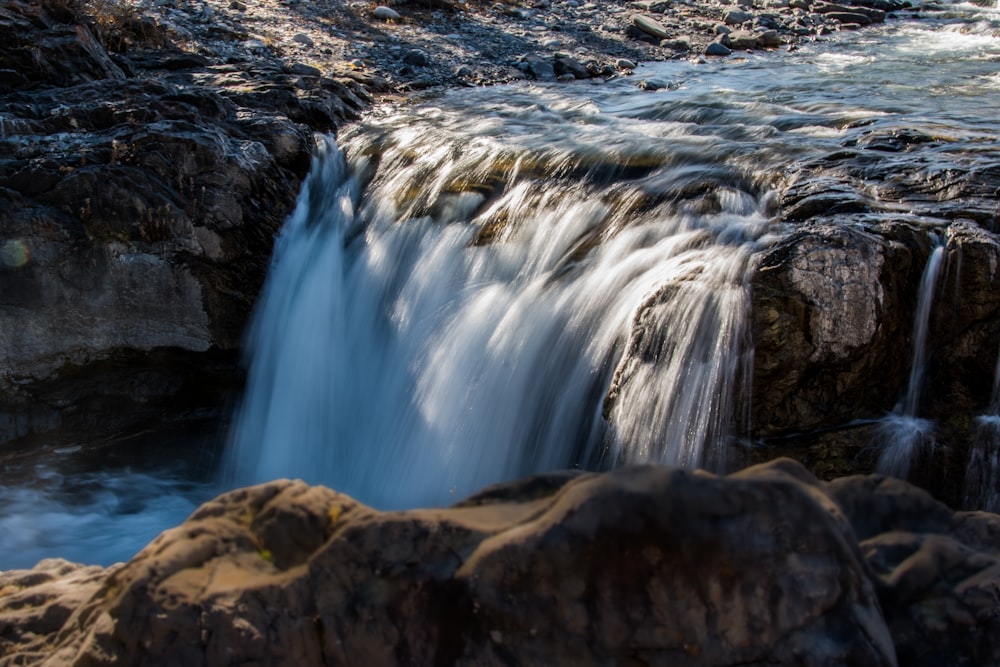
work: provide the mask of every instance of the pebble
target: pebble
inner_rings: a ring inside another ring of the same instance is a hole
[[[385,20],[396,20],[400,19],[400,14],[391,8],[386,6],[377,6],[373,11],[373,15],[376,19]]]

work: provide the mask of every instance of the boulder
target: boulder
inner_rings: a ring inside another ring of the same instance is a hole
[[[499,485],[447,509],[379,513],[329,489],[284,480],[228,493],[201,507],[183,525],[165,532],[128,563],[108,571],[88,600],[31,633],[13,626],[0,633],[0,650],[18,665],[32,665],[50,659],[78,664],[219,665],[259,660],[273,665],[336,664],[603,664],[626,661],[678,665],[896,665],[895,653],[849,522],[809,472],[785,459],[724,478],[659,467],[628,468],[601,474],[559,474]],[[0,594],[0,618],[11,618],[12,607],[38,618],[50,597],[31,597],[31,574],[21,573],[16,595]]]
[[[981,512],[953,512],[922,490],[894,479],[880,476],[856,476],[835,481],[826,487],[854,527],[877,589],[882,609],[895,642],[900,664],[929,667],[946,664],[991,665],[1000,662],[1000,646],[994,638],[1000,635],[1000,516]]]

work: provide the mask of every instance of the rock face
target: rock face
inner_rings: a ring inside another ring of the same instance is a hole
[[[235,350],[267,267],[273,236],[292,206],[300,181],[309,168],[313,130],[330,130],[370,102],[374,84],[324,77],[315,68],[244,61],[217,63],[173,46],[152,20],[135,16],[131,41],[118,37],[122,52],[110,53],[98,37],[102,29],[70,3],[15,1],[0,7],[0,64],[0,120],[0,347],[4,355],[0,380],[0,442],[74,423],[70,403],[54,397],[45,386],[79,367],[125,359],[141,365],[143,356],[170,350],[193,361],[204,352]],[[148,367],[170,372],[153,361]]]
[[[781,461],[724,478],[648,466],[598,474],[553,474],[491,488],[449,509],[380,513],[325,488],[283,481],[232,492],[199,508],[186,523],[161,535],[130,562],[107,571],[99,588],[69,616],[53,612],[52,622],[25,627],[61,598],[45,593],[52,585],[45,563],[38,575],[7,573],[0,581],[0,644],[8,664],[157,664],[218,665],[260,660],[269,664],[602,664],[627,662],[679,665],[896,665],[894,649],[850,524],[819,483],[796,463]],[[70,582],[89,573],[60,565]]]
[[[45,560],[32,570],[0,573],[0,665],[222,665],[256,662],[279,665],[346,664],[385,665],[436,664],[899,665],[937,667],[943,664],[995,665],[1000,658],[1000,519],[988,513],[954,513],[911,484],[880,476],[856,476],[820,484],[800,464],[784,459],[724,477],[657,467],[628,468],[601,474],[555,473],[493,487],[448,509],[380,513],[328,489],[285,480],[231,492],[204,505],[183,524],[162,534],[128,563],[104,570]]]

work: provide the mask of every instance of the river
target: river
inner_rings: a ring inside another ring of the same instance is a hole
[[[633,76],[601,84],[524,85],[450,91],[411,103],[378,108],[335,140],[322,140],[316,165],[281,236],[248,342],[249,386],[228,437],[204,434],[199,447],[188,447],[184,465],[93,454],[107,449],[52,444],[45,456],[6,466],[0,496],[1,568],[25,567],[51,555],[100,564],[126,559],[162,529],[179,522],[200,502],[229,487],[286,476],[329,485],[379,508],[451,503],[487,484],[551,468],[596,468],[647,461],[724,470],[729,444],[741,438],[739,415],[753,349],[747,326],[748,280],[757,255],[789,230],[780,210],[781,192],[845,146],[880,143],[880,178],[986,167],[1000,154],[1000,10],[964,4],[863,31],[839,33],[791,52],[761,53],[705,62],[678,61],[641,67]],[[884,202],[878,210],[932,229],[949,221],[930,199],[915,197],[898,206]]]

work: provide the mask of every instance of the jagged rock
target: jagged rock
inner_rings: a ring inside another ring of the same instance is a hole
[[[905,340],[912,323],[914,303],[920,276],[930,252],[929,238],[900,225],[890,237],[883,236],[878,229],[811,223],[792,234],[763,255],[753,282],[753,337],[756,351],[753,379],[751,418],[756,434],[766,436],[843,424],[863,416],[877,417],[889,411],[902,392],[912,350],[898,341]]]
[[[318,69],[294,62],[272,67],[242,63],[223,65],[154,40],[113,58],[93,34],[87,19],[66,9],[72,4],[16,1],[0,7],[0,63],[16,65],[27,79],[9,79],[0,101],[0,226],[4,260],[0,267],[0,341],[4,354],[0,383],[0,440],[86,423],[80,405],[65,399],[76,394],[71,380],[61,401],[51,392],[54,381],[106,363],[142,363],[143,355],[170,350],[197,354],[237,349],[267,267],[273,236],[292,207],[300,182],[309,169],[314,130],[329,130],[355,114],[372,99],[364,84],[322,77]],[[188,381],[181,375],[153,385],[171,395]],[[156,403],[155,392],[142,393],[138,403]],[[197,365],[183,363],[177,369],[195,373]],[[157,365],[152,374],[168,372]]]
[[[780,461],[724,478],[674,469],[639,467],[606,473],[550,476],[501,485],[448,509],[380,513],[325,488],[281,481],[228,493],[198,509],[186,523],[162,534],[127,564],[107,572],[98,590],[63,622],[57,618],[33,636],[15,628],[0,633],[0,649],[16,664],[33,665],[46,658],[82,664],[151,664],[220,665],[254,660],[276,665],[333,664],[598,664],[627,659],[674,665],[896,665],[894,651],[848,521],[813,478],[798,463]],[[31,607],[29,574],[17,574],[25,584],[15,596],[0,595],[0,613],[45,614]],[[46,596],[37,596],[35,607],[47,605]]]

